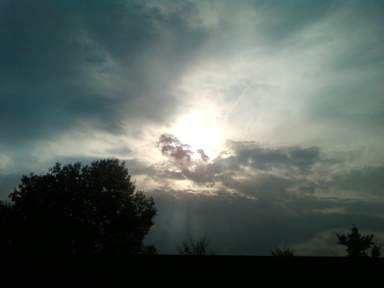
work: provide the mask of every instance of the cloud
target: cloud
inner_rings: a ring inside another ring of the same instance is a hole
[[[227,189],[231,193],[235,192],[246,197],[255,197],[260,200],[283,193],[290,193],[313,194],[319,189],[322,178],[312,172],[314,165],[329,166],[329,157],[321,155],[319,147],[300,148],[300,147],[267,148],[253,142],[227,141],[226,152],[222,152],[218,157],[207,161],[185,158],[189,150],[183,150],[183,154],[178,151],[184,148],[177,138],[172,135],[162,135],[158,143],[163,154],[169,157],[171,166],[167,166],[164,172],[158,172],[158,177],[188,181],[194,186],[193,190],[208,194],[222,188]],[[180,160],[187,160],[188,165],[180,165]],[[179,169],[174,172],[174,168]],[[209,188],[209,193],[205,188]]]
[[[197,152],[198,153],[201,155],[201,160],[205,161],[205,162],[210,158],[205,154],[203,149],[198,149]]]
[[[273,149],[267,148],[263,148],[253,142],[237,142],[228,140],[226,145],[235,151],[236,155],[229,157],[225,161],[236,163],[243,166],[249,166],[255,169],[268,171],[274,168],[291,168],[296,167],[303,172],[310,169],[320,158],[320,147],[314,147],[305,148],[295,147],[286,147]]]
[[[347,191],[367,196],[370,195],[382,195],[383,191],[384,179],[384,166],[371,167],[373,166],[366,166],[368,167],[357,168],[347,171],[345,171],[332,175],[332,178],[324,184],[330,188],[339,191]]]
[[[191,147],[187,144],[182,144],[175,136],[168,134],[165,134],[161,135],[157,144],[161,151],[163,155],[173,159],[173,160],[178,161],[182,164],[183,160],[187,163],[191,163],[191,156],[193,153],[189,148]]]
[[[195,17],[192,5],[185,5],[184,9],[163,11],[156,7],[152,8],[140,2],[108,1],[89,2],[47,3],[40,1],[20,1],[2,1],[1,13],[2,41],[1,52],[4,58],[0,66],[2,93],[0,108],[1,137],[4,143],[17,143],[24,140],[51,139],[57,135],[84,128],[107,132],[116,135],[139,132],[148,123],[166,123],[167,119],[177,112],[180,101],[172,91],[172,87],[178,83],[182,72],[194,57],[194,52],[205,38],[203,29],[189,27],[188,22]]]

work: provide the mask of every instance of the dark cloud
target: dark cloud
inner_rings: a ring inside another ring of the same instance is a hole
[[[190,149],[190,145],[186,144],[182,144],[175,136],[168,134],[165,134],[161,135],[157,144],[161,151],[163,155],[167,156],[180,163],[184,160],[188,163],[192,162],[191,161],[191,156],[194,152],[193,153]]]
[[[120,134],[127,130],[133,133],[141,130],[145,123],[165,123],[166,119],[176,112],[180,102],[171,91],[171,87],[179,81],[179,76],[189,62],[193,60],[195,51],[205,38],[205,32],[199,28],[193,28],[186,23],[195,17],[194,5],[179,5],[178,10],[163,10],[154,7],[150,8],[141,1],[81,1],[54,2],[15,0],[17,1],[2,1],[0,22],[1,40],[0,50],[3,60],[0,65],[0,82],[2,96],[0,100],[0,133],[3,143],[20,143],[20,140],[32,140],[52,138],[58,134],[83,127],[115,134]]]
[[[205,154],[203,149],[198,149],[197,152],[198,153],[201,155],[201,160],[205,161],[205,162],[210,158]]]

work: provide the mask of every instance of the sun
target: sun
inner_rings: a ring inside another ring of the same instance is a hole
[[[183,144],[187,144],[191,146],[191,150],[194,152],[193,158],[200,159],[200,154],[196,153],[197,149],[202,149],[207,156],[211,159],[216,158],[220,151],[223,140],[223,136],[220,130],[217,122],[212,116],[205,114],[196,113],[184,116],[177,121],[172,130],[172,134],[180,140]]]

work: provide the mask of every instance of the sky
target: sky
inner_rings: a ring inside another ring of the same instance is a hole
[[[55,163],[72,164],[79,161],[84,165],[96,160],[114,157],[123,160],[138,189],[153,197],[158,213],[144,243],[155,245],[160,254],[177,254],[176,246],[184,240],[206,236],[217,255],[270,255],[275,246],[288,247],[300,256],[345,256],[345,248],[337,244],[337,234],[347,233],[354,224],[362,234],[373,234],[376,244],[384,244],[384,2],[371,0],[278,1],[246,0],[147,1],[107,0],[86,1],[2,0],[0,7],[0,200],[4,200],[21,182],[22,175],[44,175]]]

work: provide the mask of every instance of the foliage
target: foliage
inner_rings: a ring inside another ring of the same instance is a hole
[[[79,163],[70,164],[63,167],[58,163],[45,175],[39,176],[31,174],[22,178],[22,184],[9,195],[13,202],[11,217],[7,217],[7,222],[11,224],[13,228],[10,239],[10,247],[14,251],[54,253],[105,253],[122,254],[142,253],[149,250],[153,253],[156,249],[144,247],[142,242],[153,223],[152,219],[157,214],[152,197],[146,198],[142,191],[134,192],[135,188],[124,162],[120,164],[118,159],[113,158],[93,162],[89,165],[83,166]]]
[[[290,257],[294,256],[294,251],[289,249],[290,248],[285,247],[282,249],[276,246],[275,247],[275,252],[271,251],[272,255],[272,256],[283,257]]]
[[[183,241],[183,242],[182,246],[177,246],[177,249],[179,253],[179,255],[195,255],[199,256],[204,255],[215,255],[215,251],[211,249],[207,250],[207,246],[208,246],[210,241],[205,237],[199,237],[199,240],[189,239],[189,241]]]
[[[351,234],[343,235],[336,234],[339,240],[338,244],[347,246],[347,257],[367,257],[366,250],[373,246],[371,253],[372,257],[376,258],[380,256],[380,246],[376,246],[372,240],[374,235],[361,236],[358,231],[358,228],[354,226],[350,229]]]

